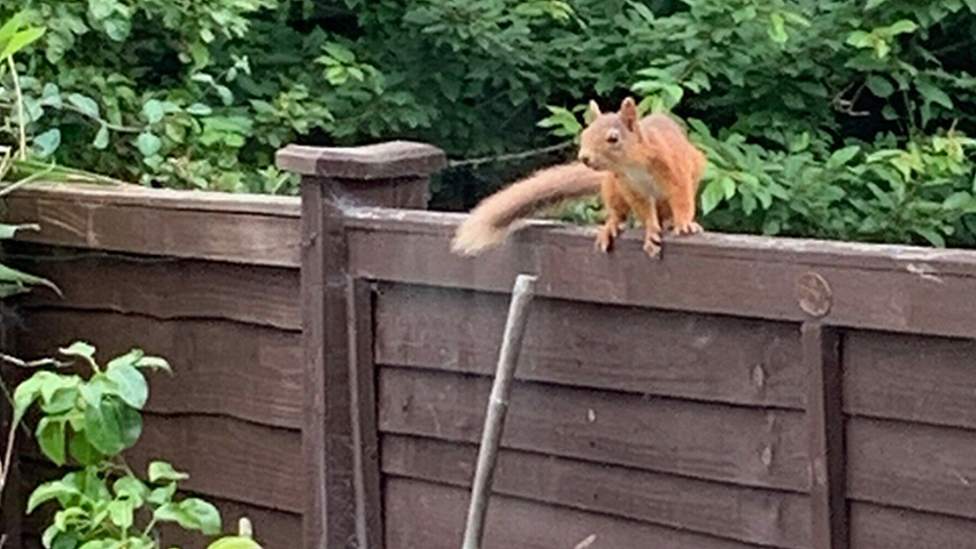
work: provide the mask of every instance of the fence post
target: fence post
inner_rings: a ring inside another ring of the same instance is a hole
[[[302,299],[305,378],[302,438],[303,458],[308,489],[303,514],[303,548],[308,549],[382,549],[382,523],[380,519],[379,468],[375,439],[374,369],[371,353],[371,300],[366,297],[362,281],[352,280],[348,273],[348,253],[342,208],[345,204],[423,209],[427,206],[429,175],[447,164],[444,152],[430,145],[400,141],[353,148],[328,148],[291,145],[277,152],[278,167],[301,174],[302,222]]]

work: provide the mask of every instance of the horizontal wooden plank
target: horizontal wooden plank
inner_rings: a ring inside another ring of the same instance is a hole
[[[543,549],[584,547],[591,549],[744,549],[759,547],[632,521],[540,504],[502,496],[492,496],[488,515],[483,549]],[[384,496],[385,505],[386,549],[456,549],[461,542],[468,499],[467,490],[396,478],[387,480]]]
[[[48,291],[35,292],[19,303],[29,306],[48,305],[67,308],[135,313],[162,319],[195,318],[227,319],[297,331],[301,329],[299,285],[299,270],[260,266],[159,257],[155,258],[96,252],[92,253],[72,249],[20,244],[6,249],[9,264],[55,282],[63,292],[63,299]]]
[[[261,213],[183,209],[163,209],[141,204],[117,204],[66,194],[62,196],[12,196],[7,200],[10,223],[38,223],[42,227],[39,232],[20,232],[18,240],[47,244],[99,250],[202,259],[293,268],[300,265],[300,218]]]
[[[245,516],[253,523],[255,539],[269,549],[280,547],[297,547],[300,540],[301,516],[297,514],[265,508],[206,495],[194,494],[216,505],[220,511],[223,525],[223,532],[230,534],[237,533],[239,519]],[[64,474],[52,465],[37,461],[29,461],[20,478],[23,485],[25,494],[43,482],[58,478]],[[160,529],[164,547],[176,546],[181,547],[204,547],[204,538],[195,532],[182,531],[178,528],[163,525]],[[50,521],[50,506],[40,509],[25,518],[25,533],[37,538]],[[181,464],[173,464],[179,469]]]
[[[849,497],[856,500],[976,519],[976,433],[967,430],[867,419],[853,418],[848,420],[847,436],[848,452],[847,475]]]
[[[644,398],[638,395],[574,389],[548,385],[515,382],[502,445],[507,448],[530,451],[758,487],[768,487],[804,492],[809,486],[802,413],[797,412],[743,408],[668,399]],[[382,368],[379,377],[379,429],[384,432],[468,442],[478,442],[490,391],[490,378],[417,370]]]
[[[302,513],[301,496],[308,489],[303,479],[300,454],[301,434],[296,431],[267,427],[229,418],[210,416],[171,416],[149,415],[146,419],[142,437],[137,445],[128,452],[127,461],[135,470],[144,471],[151,460],[162,459],[175,464],[192,476],[180,486],[189,491],[263,507],[296,513]]]
[[[799,357],[799,334],[797,326],[718,316],[698,315],[555,300],[535,300],[533,305],[517,371],[518,378],[566,385],[744,404],[803,408],[803,375]],[[385,283],[379,288],[376,304],[376,356],[379,363],[493,375],[508,302],[505,295]]]
[[[744,488],[624,468],[551,457],[532,453],[505,450],[501,451],[492,492],[523,499],[652,523],[739,541],[779,547],[806,548],[809,544],[810,507],[807,497],[796,494]],[[469,488],[477,457],[477,446],[386,434],[382,441],[383,472],[390,475]]]
[[[197,320],[159,320],[137,315],[126,315],[107,312],[48,309],[32,309],[21,312],[13,339],[17,354],[27,358],[50,356],[58,348],[78,339],[89,341],[97,347],[99,360],[105,361],[138,346],[151,354],[161,355],[171,363],[174,373],[149,373],[150,399],[148,405],[150,411],[173,414],[195,413],[224,415],[262,424],[298,429],[301,423],[302,372],[303,364],[300,333],[227,321]]]
[[[976,549],[976,522],[944,516],[855,502],[850,505],[851,529],[851,549],[870,549],[874,548],[895,549]]]
[[[844,336],[844,366],[845,372],[844,395],[845,411],[850,414],[976,429],[976,407],[974,403],[976,388],[976,342],[970,340],[912,336],[908,335],[853,331]]]
[[[162,209],[246,213],[285,217],[300,217],[300,199],[296,197],[261,194],[250,194],[152,188],[139,185],[96,185],[72,183],[68,184],[63,183],[39,181],[31,184],[13,193],[11,198],[58,200],[103,205],[122,205]]]
[[[797,282],[811,271],[826,280],[833,302],[823,321],[827,325],[941,335],[976,337],[976,323],[971,322],[976,305],[976,252],[926,251],[920,248],[879,247],[713,234],[666,240],[662,260],[652,261],[642,252],[638,235],[632,233],[621,240],[613,253],[603,254],[593,251],[593,230],[537,226],[515,235],[510,245],[475,258],[460,258],[449,251],[450,236],[462,216],[376,209],[355,209],[348,212],[350,266],[357,275],[380,280],[474,289],[507,293],[517,272],[538,274],[538,296],[604,303],[721,314],[777,320],[802,321],[808,318],[796,301]]]

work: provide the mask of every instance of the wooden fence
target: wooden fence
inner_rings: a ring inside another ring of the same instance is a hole
[[[450,549],[459,546],[479,435],[511,285],[518,272],[539,275],[489,514],[486,549],[529,548],[648,548],[919,549],[976,546],[976,253],[710,234],[666,241],[662,261],[648,260],[634,232],[610,256],[593,252],[593,231],[538,221],[506,246],[473,260],[450,255],[448,241],[461,216],[423,211],[427,174],[443,165],[442,152],[403,143],[347,151],[290,147],[279,154],[279,165],[304,174],[302,202],[153,191],[77,190],[54,187],[22,192],[8,202],[16,220],[40,220],[45,230],[14,252],[25,266],[55,279],[66,292],[63,300],[37,295],[18,306],[22,327],[13,330],[17,351],[42,353],[72,337],[88,337],[109,352],[137,344],[172,359],[175,377],[154,376],[147,435],[137,454],[166,456],[193,475],[188,488],[218,499],[230,515],[248,513],[268,548]],[[23,459],[28,472],[37,468],[30,455]]]

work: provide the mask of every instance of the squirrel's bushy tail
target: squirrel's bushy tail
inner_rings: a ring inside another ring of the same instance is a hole
[[[515,222],[544,208],[568,199],[585,197],[599,192],[604,174],[575,162],[541,170],[484,199],[458,229],[452,243],[452,252],[462,255],[475,255],[504,241]]]

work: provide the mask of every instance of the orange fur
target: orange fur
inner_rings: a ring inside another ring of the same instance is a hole
[[[593,120],[582,133],[578,162],[542,170],[487,198],[472,211],[471,215],[458,229],[452,248],[458,254],[473,255],[504,241],[516,221],[558,201],[600,193],[608,218],[597,235],[596,247],[607,252],[619,234],[621,224],[632,210],[645,227],[644,248],[652,258],[659,254],[663,226],[669,226],[674,234],[693,234],[702,230],[695,220],[698,187],[706,165],[706,157],[688,139],[684,130],[669,116],[654,114],[639,120],[634,99],[626,98],[617,113],[602,113],[594,101],[590,105]]]

